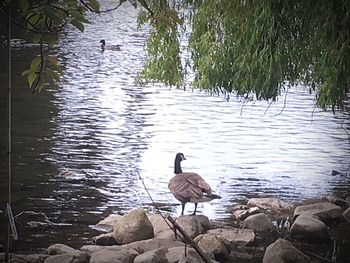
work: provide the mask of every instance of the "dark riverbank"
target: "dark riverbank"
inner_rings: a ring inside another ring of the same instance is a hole
[[[231,220],[224,222],[213,221],[202,215],[196,216],[183,216],[178,218],[177,222],[205,253],[210,258],[216,262],[239,262],[244,263],[271,262],[281,257],[288,257],[291,262],[331,262],[346,263],[350,255],[350,201],[338,198],[328,197],[321,200],[309,200],[297,206],[286,203],[275,198],[253,198],[245,205],[234,206],[231,210],[232,216]],[[171,263],[177,262],[181,256],[183,248],[182,240],[175,237],[173,232],[159,214],[145,214],[144,210],[136,209],[123,216],[114,214],[98,223],[95,228],[101,230],[114,232],[103,234],[89,241],[90,245],[77,246],[73,248],[57,245],[50,247],[46,250],[35,250],[42,255],[18,256],[25,262],[50,262],[55,259],[63,263],[74,259],[78,262],[90,262],[97,263],[112,257],[120,257],[121,262],[147,262],[139,260],[149,257],[154,258],[152,262],[159,257]],[[201,259],[196,252],[189,250],[188,262],[196,262]],[[50,244],[61,243],[56,240]],[[167,213],[165,211],[162,215],[166,217]]]

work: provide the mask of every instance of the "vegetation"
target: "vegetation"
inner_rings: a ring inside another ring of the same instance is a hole
[[[169,85],[183,86],[191,80],[190,84],[198,88],[213,91],[227,91],[246,98],[273,100],[290,85],[303,84],[315,92],[319,106],[323,108],[343,109],[349,92],[350,74],[350,0],[261,0],[257,1],[237,0],[145,0],[129,1],[136,6],[140,6],[139,24],[150,24],[150,34],[147,40],[147,58],[144,69],[140,73],[137,79],[140,83],[149,83],[160,82]],[[96,0],[59,0],[44,1],[12,0],[11,9],[14,16],[11,22],[25,28],[33,34],[33,41],[41,45],[57,41],[59,32],[68,22],[83,32],[86,19],[84,15],[86,11],[101,12],[99,4]],[[31,87],[35,90],[42,87],[48,79],[58,80],[58,71],[57,62],[54,58],[44,57],[42,52],[39,57],[33,60],[30,69],[24,72]],[[9,12],[9,0],[1,3],[0,7],[4,14]],[[116,1],[116,8],[126,1]],[[188,71],[194,74],[193,79],[189,78]]]

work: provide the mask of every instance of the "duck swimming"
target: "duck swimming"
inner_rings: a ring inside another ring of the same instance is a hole
[[[104,39],[102,39],[100,40],[101,46],[102,51],[106,50],[119,51],[121,50],[121,45],[110,45],[106,46],[106,43]]]
[[[192,172],[182,172],[181,165],[181,161],[186,160],[183,153],[177,153],[175,158],[174,171],[175,175],[169,182],[168,187],[169,189],[176,199],[180,201],[182,205],[182,211],[181,215],[185,214],[184,213],[185,205],[188,201],[195,204],[195,209],[192,215],[195,215],[196,213],[198,203],[202,202],[206,202],[210,201],[214,199],[219,199],[222,197],[213,193],[211,188],[200,175]]]

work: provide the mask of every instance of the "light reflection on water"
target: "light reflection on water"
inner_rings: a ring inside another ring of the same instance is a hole
[[[242,105],[234,99],[228,102],[221,96],[211,96],[197,91],[172,89],[161,86],[138,87],[134,83],[134,78],[141,66],[144,58],[143,47],[146,31],[136,29],[136,11],[131,7],[123,6],[119,11],[101,16],[91,15],[92,24],[87,25],[85,34],[80,34],[73,30],[67,31],[56,51],[66,69],[59,88],[51,91],[50,103],[56,110],[42,121],[50,122],[47,148],[36,147],[30,152],[24,151],[21,158],[24,168],[16,168],[18,174],[24,171],[29,179],[18,179],[20,187],[26,187],[24,193],[32,197],[29,201],[32,210],[44,212],[53,222],[71,224],[62,230],[51,226],[42,230],[44,236],[52,241],[72,235],[70,242],[75,246],[77,241],[90,242],[90,226],[111,213],[124,213],[135,207],[145,207],[150,202],[136,172],[141,174],[154,199],[164,205],[162,209],[180,214],[178,203],[167,189],[167,183],[173,174],[173,163],[176,152],[183,152],[188,160],[182,162],[183,170],[200,173],[223,198],[200,206],[198,211],[214,219],[228,218],[227,207],[257,196],[274,196],[293,202],[334,193],[343,196],[348,192],[350,183],[348,178],[330,176],[331,170],[349,171],[350,152],[346,134],[341,128],[343,114],[324,112],[314,108],[314,97],[300,87],[289,89],[286,104],[282,95],[270,108],[267,102],[253,102]],[[25,129],[25,133],[17,135],[27,145],[32,145],[32,141],[41,139],[36,130]],[[103,37],[108,43],[122,44],[122,52],[100,51],[99,42]],[[46,242],[27,239],[27,248],[33,243],[46,248]],[[20,121],[31,127],[31,120],[37,120],[37,115]],[[17,208],[29,209],[22,199],[17,202]],[[56,176],[63,171],[70,171],[71,175],[64,177]],[[32,156],[41,163],[33,165],[31,161]],[[192,212],[193,205],[188,204],[186,213]],[[33,229],[27,229],[26,235],[31,237]]]

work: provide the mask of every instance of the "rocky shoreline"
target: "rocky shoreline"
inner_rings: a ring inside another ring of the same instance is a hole
[[[78,250],[63,244],[54,244],[47,248],[44,253],[25,255],[11,254],[11,262],[50,263],[103,263],[107,262],[126,263],[157,263],[237,262],[261,262],[265,263],[278,262],[346,262],[350,257],[350,197],[345,200],[333,197],[327,197],[320,200],[309,201],[302,205],[296,206],[284,202],[276,198],[254,198],[249,200],[246,205],[238,205],[231,208],[234,221],[225,224],[211,221],[204,215],[193,215],[180,216],[176,220],[177,225],[186,232],[186,236],[182,235],[177,231],[176,237],[172,228],[173,224],[168,219],[166,214],[150,214],[142,209],[134,209],[124,216],[112,215],[101,221],[97,225],[110,231],[94,238],[95,245],[84,245]],[[205,253],[200,257],[195,248],[184,244],[187,236],[195,241],[195,246]],[[338,241],[344,248],[335,250],[334,245]],[[5,254],[0,252],[0,262],[4,262]]]

